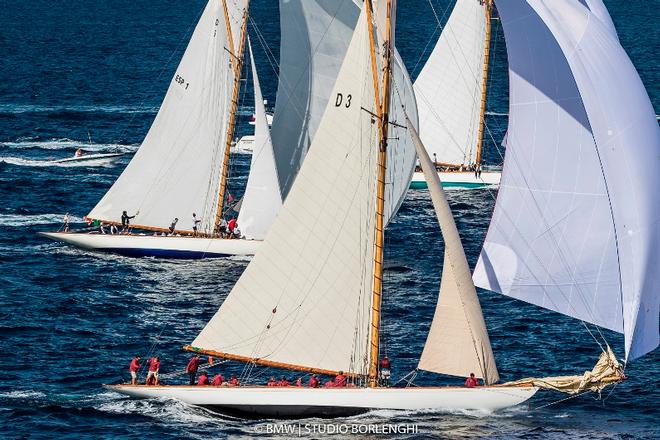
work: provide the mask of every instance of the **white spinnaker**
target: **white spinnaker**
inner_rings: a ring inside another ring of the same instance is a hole
[[[419,368],[437,373],[465,377],[472,373],[484,379],[486,384],[492,384],[499,380],[496,364],[482,312],[460,237],[448,202],[437,172],[429,156],[412,123],[408,120],[408,126],[424,173],[445,244],[445,254],[439,296],[434,316],[419,363]]]
[[[248,239],[263,240],[282,205],[272,143],[262,95],[251,45],[248,38],[248,47],[251,61],[254,91],[255,113],[255,125],[254,146],[246,188],[238,218],[238,224],[243,235]]]
[[[231,65],[223,7],[221,1],[209,1],[201,16],[156,117],[141,146],[127,167],[110,189],[88,215],[89,218],[119,222],[122,211],[126,210],[131,215],[140,212],[131,223],[153,227],[167,227],[174,217],[187,220],[193,212],[202,219],[201,230],[210,233],[217,204],[220,169],[224,152],[234,76]],[[242,2],[228,2],[228,10],[241,7],[240,11],[233,11],[231,16],[242,17]],[[187,222],[178,222],[182,229],[192,229]],[[240,20],[231,27],[240,27]]]
[[[446,25],[434,49],[414,84],[419,114],[419,134],[431,157],[438,162],[460,165],[467,165],[475,163],[479,129],[481,100],[483,84],[483,70],[485,46],[486,18],[484,6],[475,0],[458,0]]]
[[[367,371],[374,243],[378,124],[372,123],[369,111],[376,113],[366,18],[364,11],[359,20],[325,114],[294,184],[264,242],[216,314],[193,342],[194,347],[308,367],[363,373]]]
[[[618,39],[618,36],[616,32],[616,29],[609,13],[602,0],[580,0],[597,18],[601,20],[601,21],[612,34],[612,35]]]
[[[314,136],[326,106],[331,100],[331,93],[340,67],[352,36],[352,32],[360,12],[360,3],[353,0],[292,0],[280,2],[280,19],[282,36],[280,52],[280,72],[275,113],[271,131],[282,194],[286,196]],[[414,168],[415,156],[410,139],[405,130],[391,125],[392,134],[388,149],[385,218],[386,224],[394,216],[405,197]],[[405,104],[407,112],[413,123],[417,124],[417,109],[411,81],[397,51],[393,68],[393,80],[400,92],[393,91],[390,121],[402,121],[401,104]]]
[[[497,3],[506,39],[510,70],[510,120],[503,177],[488,235],[474,274],[475,284],[625,334],[627,359],[638,357],[657,347],[660,277],[660,192],[660,176],[651,158],[660,150],[660,133],[649,98],[631,62],[611,31],[584,6],[568,0],[555,0],[551,2],[516,0]]]

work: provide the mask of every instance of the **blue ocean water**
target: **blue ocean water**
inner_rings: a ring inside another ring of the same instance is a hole
[[[247,260],[171,261],[94,254],[42,240],[35,232],[59,228],[62,215],[68,211],[80,218],[92,208],[126,165],[128,158],[111,167],[74,167],[46,165],[40,161],[70,156],[77,147],[100,152],[135,152],[152,121],[204,2],[121,0],[102,2],[33,0],[29,2],[0,1],[0,249],[0,343],[0,435],[6,438],[143,438],[213,438],[250,436],[258,424],[221,416],[174,401],[132,401],[104,390],[100,385],[123,379],[132,354],[157,352],[163,360],[163,373],[181,370],[188,357],[179,347],[191,340],[214,313],[246,265]],[[418,423],[417,437],[568,438],[660,438],[658,381],[660,352],[656,351],[626,368],[630,379],[600,396],[587,395],[548,406],[564,396],[541,392],[526,405],[493,415],[392,412],[375,412],[341,421],[353,423]],[[426,192],[411,191],[387,234],[384,316],[385,346],[398,377],[414,369],[430,322],[439,284],[443,246]],[[503,381],[529,375],[572,374],[591,368],[600,351],[580,322],[498,295],[481,291],[481,301]],[[622,43],[642,77],[656,110],[660,112],[660,72],[656,58],[660,44],[659,11],[648,2],[607,1]],[[437,23],[427,1],[399,1],[397,45],[414,77],[437,36]],[[451,202],[471,265],[475,263],[496,195],[489,190],[461,191],[450,191]],[[496,147],[506,126],[506,58],[500,29],[496,28],[487,123],[493,135],[486,159],[492,164],[501,161]],[[275,55],[278,49],[278,6],[274,0],[252,0],[253,19]],[[273,68],[259,50],[257,56],[264,96],[273,104],[277,80]],[[236,159],[232,189],[240,194],[249,158]],[[420,373],[419,384],[456,383],[451,379]],[[448,0],[432,1],[442,22],[450,12]],[[610,332],[603,332],[618,354],[622,354],[622,337]],[[249,102],[242,112],[239,133],[249,133]],[[241,365],[224,364],[223,373],[241,372]]]

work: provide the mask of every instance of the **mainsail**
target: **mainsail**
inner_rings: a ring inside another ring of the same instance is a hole
[[[248,38],[248,47],[252,69],[255,109],[255,125],[254,146],[248,179],[239,214],[238,223],[242,233],[245,238],[263,240],[282,204],[272,143],[262,95],[251,45]]]
[[[295,182],[263,244],[218,311],[193,342],[193,349],[228,354],[235,359],[253,359],[257,363],[331,371],[339,371],[366,374],[373,270],[377,143],[378,125],[371,122],[376,110],[366,13],[362,12],[322,120]]]
[[[409,123],[408,128],[411,133],[429,189],[434,207],[445,243],[445,253],[439,297],[431,327],[419,363],[419,368],[438,373],[466,377],[473,373],[487,384],[491,384],[500,380],[480,305],[472,279],[469,267],[453,216],[435,168],[413,125]]]
[[[235,45],[240,39],[241,22],[246,8],[244,1],[209,1],[205,7],[152,126],[137,153],[115,183],[88,215],[88,218],[116,223],[125,209],[130,215],[138,213],[133,224],[154,228],[166,228],[174,217],[187,219],[194,213],[203,220],[199,230],[211,232],[217,208],[220,176],[226,141],[234,75],[232,70],[227,21],[230,25],[232,38]],[[192,225],[181,221],[176,229],[192,230]],[[223,8],[226,3],[228,22]]]
[[[281,43],[280,52],[280,71],[275,111],[271,133],[276,152],[276,160],[282,193],[286,197],[314,137],[326,107],[331,100],[331,94],[355,27],[362,2],[357,0],[280,0]],[[391,142],[388,151],[387,185],[385,211],[386,224],[397,211],[405,196],[414,167],[415,156],[410,139],[405,130],[396,127],[392,137],[399,139]],[[402,105],[406,107],[411,120],[417,125],[417,109],[411,81],[399,55],[395,53],[393,75],[400,92],[394,94],[392,109],[397,113],[389,117],[393,122],[404,120],[399,111]]]
[[[457,165],[470,165],[476,163],[481,113],[482,90],[484,86],[483,76],[486,38],[487,19],[483,2],[475,0],[458,0],[448,21],[442,32],[436,45],[414,84],[420,117],[419,130],[420,136],[429,153],[436,162]]]
[[[650,100],[638,75],[622,47],[607,25],[580,3],[567,0],[508,0],[497,2],[505,34],[510,70],[510,116],[504,172],[492,220],[474,275],[475,284],[624,334],[626,359],[635,359],[657,347],[660,277],[660,177],[654,160],[660,149],[660,132]]]

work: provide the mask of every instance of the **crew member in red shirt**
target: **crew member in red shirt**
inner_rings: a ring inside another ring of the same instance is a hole
[[[160,364],[159,356],[153,356],[149,361],[149,367],[146,381],[146,385],[158,385],[158,376]]]
[[[343,371],[340,371],[338,375],[335,377],[334,384],[335,387],[345,387],[346,385],[346,378],[343,373]]]
[[[224,380],[223,376],[219,373],[218,373],[213,377],[212,381],[212,385],[215,386],[220,386],[223,384]]]
[[[209,379],[207,374],[206,371],[202,371],[202,372],[198,380],[197,385],[203,386],[204,385],[209,385]]]
[[[320,382],[317,376],[316,375],[312,375],[309,381],[309,386],[312,388],[318,388],[320,384]]]
[[[477,378],[476,378],[474,373],[470,373],[470,376],[466,379],[465,383],[465,387],[471,388],[479,386],[479,383]]]
[[[382,385],[389,386],[389,380],[391,376],[391,364],[389,358],[385,355],[379,362],[379,373]]]
[[[304,386],[302,384],[302,377],[300,377],[296,380],[295,385],[296,387],[300,387]]]
[[[133,385],[137,385],[137,373],[141,367],[140,360],[140,356],[136,355],[132,360],[129,366],[129,370],[131,377],[131,384]]]
[[[186,367],[186,373],[188,373],[190,379],[189,384],[191,385],[195,385],[195,381],[198,369],[200,363],[200,359],[199,355],[194,355],[190,360]]]
[[[278,386],[283,387],[287,387],[290,386],[290,383],[283,375],[278,382],[277,385]]]
[[[228,230],[230,234],[230,237],[232,237],[234,233],[234,230],[236,226],[237,222],[236,218],[233,218],[229,220],[228,225]]]
[[[274,377],[270,377],[270,378],[267,383],[268,388],[269,387],[273,387],[277,386],[277,382]]]
[[[238,386],[239,384],[239,382],[235,375],[232,375],[230,379],[229,384],[231,386]]]

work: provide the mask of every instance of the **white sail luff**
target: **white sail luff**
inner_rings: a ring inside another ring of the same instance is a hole
[[[377,127],[366,110],[375,112],[374,95],[366,18],[362,13],[338,77],[331,100],[296,180],[263,244],[216,314],[193,342],[194,347],[296,365],[365,374],[373,265],[377,136]]]
[[[419,368],[438,373],[466,377],[473,373],[489,384],[497,382],[499,377],[487,330],[466,257],[447,199],[432,161],[413,127],[409,127],[426,180],[445,243],[445,253],[440,291],[435,313],[419,363]]]
[[[275,217],[281,207],[282,203],[272,143],[262,95],[251,45],[248,38],[248,47],[251,61],[254,91],[255,113],[255,126],[254,145],[249,174],[238,218],[238,224],[243,235],[248,239],[254,239],[263,240]]]
[[[481,102],[483,86],[483,68],[485,52],[486,17],[485,6],[474,0],[458,0],[446,25],[443,30],[437,43],[415,82],[415,92],[417,97],[420,119],[420,136],[431,157],[439,162],[460,165],[470,165],[475,163],[479,129]]]
[[[224,151],[234,74],[231,68],[230,54],[225,49],[228,43],[224,12],[221,2],[209,1],[202,14],[180,63],[176,70],[160,109],[140,148],[119,178],[89,214],[90,218],[111,221],[119,221],[122,211],[137,215],[133,223],[146,226],[166,228],[175,217],[180,219],[177,229],[192,230],[192,225],[181,219],[189,219],[193,212],[202,219],[201,230],[210,233],[217,204],[219,172]],[[240,16],[234,27],[239,27],[244,8],[241,4],[228,4],[230,16]]]

